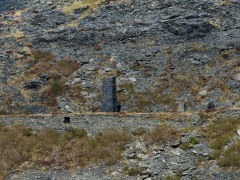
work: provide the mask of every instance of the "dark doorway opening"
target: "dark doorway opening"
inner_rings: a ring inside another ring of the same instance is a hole
[[[66,124],[69,124],[70,122],[70,117],[64,117],[64,121],[62,121]]]

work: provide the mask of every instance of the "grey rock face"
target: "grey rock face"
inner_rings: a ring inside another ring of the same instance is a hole
[[[73,86],[80,86],[91,90],[95,97],[100,96],[101,88],[101,79],[108,73],[115,76],[120,86],[131,82],[133,89],[122,92],[121,110],[126,111],[134,111],[139,110],[139,106],[146,106],[140,108],[143,112],[183,111],[181,106],[178,110],[176,105],[179,99],[187,98],[187,110],[193,110],[206,109],[206,103],[213,100],[216,108],[232,107],[239,92],[239,79],[236,75],[239,64],[237,60],[240,56],[240,41],[239,36],[240,18],[239,11],[240,5],[237,0],[223,1],[217,0],[205,1],[207,0],[191,1],[187,0],[149,1],[136,0],[132,1],[121,1],[117,3],[111,3],[107,0],[101,3],[98,9],[92,11],[91,7],[77,8],[71,13],[64,13],[61,7],[70,5],[71,1],[37,0],[8,0],[1,0],[0,9],[7,10],[29,7],[18,18],[6,11],[2,11],[0,27],[1,34],[8,34],[0,39],[0,59],[3,65],[0,75],[0,82],[4,86],[9,85],[9,81],[19,73],[27,72],[27,67],[18,67],[14,66],[20,59],[14,56],[15,53],[24,56],[31,56],[23,50],[27,47],[31,50],[36,48],[49,51],[59,60],[67,56],[83,65],[74,75],[75,80],[69,79]],[[89,98],[84,95],[86,102],[79,105],[86,107],[84,110],[100,109],[101,98]],[[137,93],[143,95],[148,99],[153,98],[148,102],[142,103]],[[14,37],[16,30],[22,32],[23,38]],[[163,103],[162,96],[172,96],[172,100],[166,99]],[[80,17],[89,11],[91,12],[82,18]],[[77,99],[72,99],[76,106]],[[13,87],[17,89],[23,87]]]
[[[192,152],[195,154],[207,157],[208,156],[209,156],[212,151],[207,145],[203,144],[198,144],[194,146]]]
[[[28,1],[22,0],[24,1],[14,0],[1,0],[0,3],[0,13],[3,11],[5,11],[19,9],[24,8],[27,2]]]
[[[45,107],[36,105],[37,106],[27,106],[23,108],[23,112],[27,114],[43,114],[48,112]]]

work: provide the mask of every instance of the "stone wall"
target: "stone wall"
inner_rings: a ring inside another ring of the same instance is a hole
[[[94,135],[99,132],[109,128],[120,129],[125,129],[132,132],[141,127],[149,129],[161,124],[166,124],[179,128],[184,128],[197,125],[201,122],[201,117],[197,114],[185,114],[173,115],[170,113],[166,113],[163,117],[163,114],[124,114],[124,115],[117,113],[89,113],[87,114],[63,114],[54,116],[50,115],[32,115],[6,116],[0,116],[0,123],[11,125],[16,124],[23,124],[31,128],[36,129],[47,128],[51,128],[55,129],[60,132],[64,132],[66,130],[71,127],[76,128],[82,128],[86,130],[89,135]]]
[[[60,132],[64,132],[71,127],[74,128],[82,128],[86,130],[89,135],[93,135],[106,129],[112,128],[117,129],[124,129],[133,132],[137,129],[141,127],[148,129],[151,129],[158,125],[166,124],[171,127],[174,127],[178,129],[182,129],[190,127],[198,127],[208,120],[205,118],[210,115],[216,117],[222,117],[224,116],[238,118],[240,114],[240,108],[232,108],[220,111],[206,112],[201,111],[191,112],[184,112],[172,113],[168,112],[162,113],[91,113],[71,114],[45,115],[18,115],[6,116],[4,115],[0,116],[0,123],[9,125],[18,124],[24,124],[24,125],[34,129],[49,128],[55,129]]]

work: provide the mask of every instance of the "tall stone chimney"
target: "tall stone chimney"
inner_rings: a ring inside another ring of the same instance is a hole
[[[116,87],[116,77],[106,77],[103,79],[102,90],[101,108],[101,112],[117,112],[119,111],[118,102],[117,104]]]

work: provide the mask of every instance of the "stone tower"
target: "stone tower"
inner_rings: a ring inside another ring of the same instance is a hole
[[[101,112],[118,112],[119,110],[117,101],[116,90],[116,77],[106,77],[103,79],[102,90],[101,108]]]

